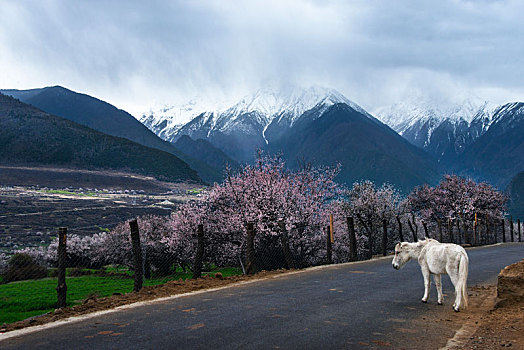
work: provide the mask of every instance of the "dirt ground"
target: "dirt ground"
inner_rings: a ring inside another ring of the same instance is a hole
[[[499,277],[498,282],[498,286],[492,286],[487,289],[485,294],[486,298],[486,303],[490,306],[487,311],[472,315],[471,322],[478,323],[478,327],[473,335],[471,335],[465,344],[455,347],[451,347],[451,349],[497,349],[509,347],[515,349],[524,349],[524,260],[504,268]]]
[[[466,344],[457,348],[464,349],[499,349],[502,347],[510,347],[516,349],[524,349],[524,302],[520,301],[501,307],[497,307],[480,316],[480,325],[476,332],[472,335]]]
[[[163,182],[147,176],[119,171],[107,170],[90,170],[69,168],[49,167],[42,166],[38,167],[20,166],[12,166],[0,165],[0,183],[4,186],[21,186],[28,187],[32,186],[56,188],[64,188],[69,187],[76,188],[80,187],[87,188],[105,188],[115,190],[140,190],[149,193],[164,193],[168,191],[174,191],[185,190],[200,186],[200,184]]]

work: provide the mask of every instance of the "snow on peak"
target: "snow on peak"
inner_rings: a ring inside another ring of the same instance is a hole
[[[481,118],[486,118],[490,120],[496,105],[476,97],[470,97],[458,103],[438,103],[424,100],[403,102],[376,109],[374,113],[380,121],[388,125],[402,135],[407,130],[417,123],[428,122],[436,126],[440,125],[443,121],[448,121],[454,124],[464,122],[470,125],[475,120]]]
[[[461,100],[459,95],[455,102],[443,101],[429,101],[423,98],[412,99],[402,103],[398,103],[391,106],[380,108],[375,112],[378,118],[412,143],[423,148],[435,150],[442,148],[444,144],[451,143],[455,150],[459,148],[487,131],[494,121],[494,112],[497,106],[474,96],[473,95]],[[433,137],[435,130],[440,130],[439,136]],[[438,154],[439,158],[443,154]]]
[[[259,90],[254,94],[243,98],[237,103],[223,112],[233,118],[241,114],[256,112],[266,117],[266,123],[270,123],[276,117],[282,117],[283,114],[287,114],[292,123],[305,112],[320,104],[327,105],[332,105],[338,103],[345,103],[358,110],[365,113],[363,109],[348,99],[336,90],[315,86],[307,88],[299,88],[295,87],[276,90],[263,89]]]
[[[172,141],[180,129],[201,114],[205,120],[201,125],[206,124],[223,131],[238,124],[236,120],[241,116],[251,114],[250,118],[254,118],[262,127],[264,131],[262,136],[265,138],[264,132],[276,117],[278,121],[284,120],[287,125],[292,126],[297,119],[305,112],[319,105],[325,108],[337,103],[344,103],[367,116],[371,117],[365,110],[334,89],[313,86],[308,88],[288,87],[277,89],[261,89],[251,95],[245,96],[236,103],[230,104],[209,102],[201,98],[196,98],[185,104],[177,106],[169,105],[158,105],[142,114],[139,120],[163,139]],[[213,130],[207,130],[209,134]]]
[[[172,125],[182,125],[188,123],[197,116],[205,112],[213,112],[223,107],[224,103],[222,102],[209,102],[201,96],[197,96],[186,103],[173,105],[167,104],[157,104],[153,107],[143,113],[138,119],[142,122],[149,120],[156,124],[165,120]]]

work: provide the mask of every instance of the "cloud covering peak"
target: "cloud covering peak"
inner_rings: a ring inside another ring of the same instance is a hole
[[[524,74],[524,32],[519,15],[524,13],[524,3],[517,1],[355,1],[233,1],[229,0],[153,2],[131,1],[100,1],[76,2],[61,0],[36,2],[23,1],[3,1],[0,7],[0,88],[31,88],[57,84],[104,99],[135,114],[156,103],[183,103],[198,95],[211,100],[235,100],[266,86],[282,86],[288,84],[303,86],[320,85],[335,88],[367,109],[389,104],[417,93],[444,100],[451,99],[460,91],[471,91],[485,99],[500,103],[524,98],[524,88],[521,78]]]

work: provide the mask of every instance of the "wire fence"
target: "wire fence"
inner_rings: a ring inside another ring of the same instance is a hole
[[[520,220],[477,220],[469,226],[458,221],[436,222],[431,223],[410,221],[398,217],[394,220],[384,220],[368,227],[364,221],[353,217],[335,218],[331,215],[325,226],[295,225],[289,229],[284,222],[277,222],[272,234],[257,234],[256,225],[249,223],[239,229],[240,235],[226,238],[206,231],[206,224],[200,224],[194,227],[194,232],[176,245],[176,249],[168,247],[165,240],[167,234],[162,225],[154,220],[133,220],[120,226],[120,231],[86,236],[68,235],[67,228],[60,228],[56,239],[47,247],[30,248],[0,254],[1,283],[0,288],[0,323],[9,323],[51,311],[56,308],[71,306],[93,298],[138,291],[144,286],[163,284],[170,280],[197,278],[208,275],[222,277],[239,274],[252,274],[264,270],[304,268],[310,266],[368,259],[375,255],[386,255],[394,251],[395,244],[400,241],[416,241],[425,237],[466,245],[481,245],[502,242],[522,242],[522,226]]]

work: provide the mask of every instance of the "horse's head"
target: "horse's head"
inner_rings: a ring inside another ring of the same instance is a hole
[[[410,243],[406,242],[400,242],[396,244],[395,249],[395,255],[393,259],[392,264],[393,268],[397,269],[398,270],[404,266],[412,257],[412,250],[413,250]]]

